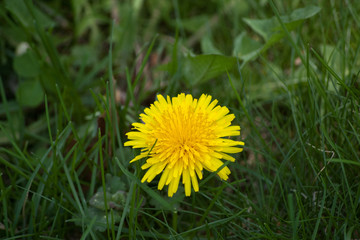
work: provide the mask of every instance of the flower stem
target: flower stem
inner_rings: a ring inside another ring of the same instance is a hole
[[[177,224],[178,226],[177,222],[178,218],[177,210],[175,209],[173,210],[172,219],[172,226],[175,232],[177,232]]]

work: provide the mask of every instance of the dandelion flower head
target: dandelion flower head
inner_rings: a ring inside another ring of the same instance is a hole
[[[190,196],[192,186],[195,192],[199,191],[198,179],[202,179],[204,169],[210,172],[216,172],[223,164],[222,159],[234,162],[235,158],[227,154],[231,154],[241,152],[244,142],[230,139],[230,136],[240,136],[240,126],[231,126],[231,122],[235,118],[234,114],[229,114],[229,109],[224,106],[216,106],[218,102],[216,99],[211,101],[212,97],[204,94],[198,99],[193,98],[192,95],[181,93],[176,97],[171,98],[167,96],[166,100],[162,95],[158,95],[156,101],[140,115],[141,123],[132,123],[133,131],[127,132],[128,140],[124,145],[142,149],[140,154],[130,161],[133,162],[146,157],[146,162],[142,165],[141,169],[148,169],[141,181],[151,182],[157,175],[162,174],[158,183],[158,190],[163,189],[164,185],[168,185],[168,196],[171,197],[177,192],[179,183],[181,179],[185,189],[185,195]],[[217,174],[221,179],[226,180],[231,172],[226,165]]]

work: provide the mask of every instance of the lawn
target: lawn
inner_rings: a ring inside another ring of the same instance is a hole
[[[360,5],[353,1],[214,0],[210,1],[78,0],[3,0],[0,5],[0,238],[9,239],[350,239],[360,239]],[[157,177],[147,167],[161,160],[184,164],[193,161],[196,169],[177,167],[168,171],[175,176],[162,187],[167,170],[158,167]],[[182,153],[155,133],[159,127],[169,132],[172,140],[191,138],[195,145],[181,145]],[[209,96],[224,111],[230,110],[227,116],[203,103],[202,94]],[[181,93],[191,96],[194,102],[176,102]],[[166,158],[158,152],[172,150]],[[217,139],[203,141],[205,135]],[[129,162],[140,154],[141,160]],[[184,151],[190,158],[179,157]]]

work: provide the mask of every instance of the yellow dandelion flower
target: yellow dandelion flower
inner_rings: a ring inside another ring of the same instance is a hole
[[[194,99],[190,94],[181,93],[176,97],[165,99],[162,95],[158,95],[156,101],[139,116],[143,123],[132,123],[133,131],[127,133],[128,140],[123,146],[131,146],[134,148],[141,148],[141,153],[130,161],[133,162],[146,157],[146,163],[140,168],[148,169],[141,181],[151,182],[158,174],[162,174],[158,184],[159,191],[166,185],[168,185],[168,196],[172,197],[177,190],[181,176],[184,185],[186,197],[191,195],[191,184],[195,192],[199,191],[198,178],[203,179],[202,170],[205,169],[211,172],[217,171],[223,164],[222,159],[231,161],[235,161],[235,158],[227,154],[241,152],[244,142],[232,140],[226,137],[240,135],[240,126],[231,126],[231,122],[235,118],[234,114],[230,114],[227,107],[216,106],[217,100],[211,101],[212,97],[204,94],[198,99]],[[230,173],[229,167],[225,166],[217,173],[221,179],[227,180]]]

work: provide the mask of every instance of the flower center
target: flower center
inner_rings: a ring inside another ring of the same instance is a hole
[[[212,122],[208,120],[207,114],[200,110],[196,111],[191,105],[186,108],[182,107],[174,108],[170,109],[163,113],[162,118],[156,121],[154,136],[157,140],[156,146],[154,148],[155,151],[161,159],[163,161],[168,161],[172,162],[182,160],[187,165],[188,158],[193,159],[202,152],[206,152],[209,144],[209,140],[214,137],[212,126]]]

